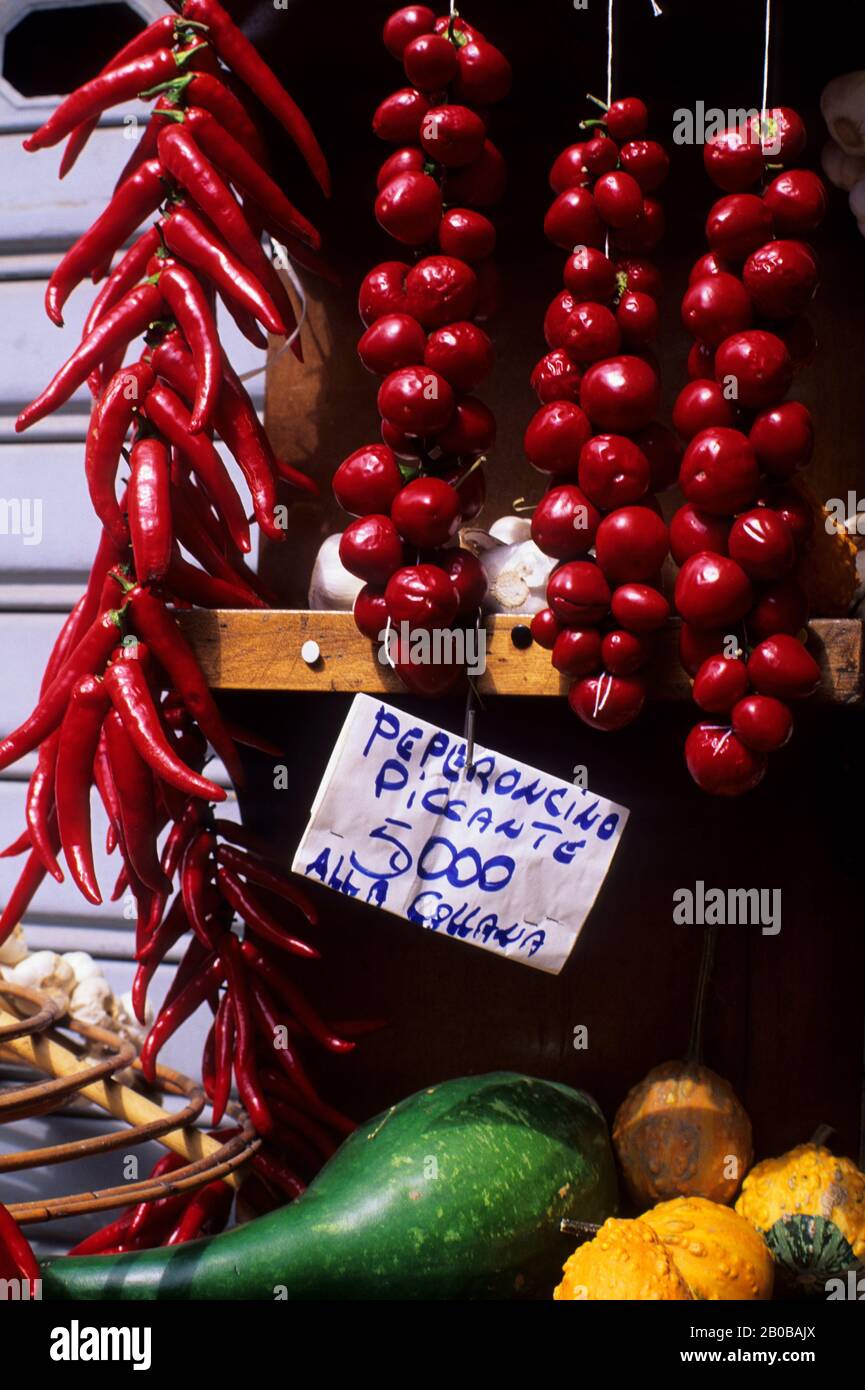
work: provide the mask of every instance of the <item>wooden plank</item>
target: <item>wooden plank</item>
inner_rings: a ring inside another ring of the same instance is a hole
[[[179,614],[184,632],[194,645],[210,684],[219,689],[340,693],[405,693],[405,687],[388,665],[380,663],[373,645],[358,633],[350,613],[301,610],[245,611],[195,611]],[[513,629],[528,625],[527,617],[495,616],[487,622],[487,666],[477,683],[481,694],[563,697],[569,684],[550,664],[549,653],[534,643],[523,651],[513,644]],[[863,653],[863,625],[859,620],[821,619],[810,624],[811,644],[824,672],[817,699],[847,704],[863,699],[865,660]],[[679,700],[690,697],[690,682],[678,662],[676,629],[674,623],[660,635],[661,650],[650,693],[656,699]],[[300,656],[304,642],[316,641],[322,655],[310,666]]]

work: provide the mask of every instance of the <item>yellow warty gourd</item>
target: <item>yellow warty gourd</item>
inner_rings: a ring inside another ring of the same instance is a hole
[[[641,1222],[609,1218],[591,1241],[578,1247],[565,1264],[562,1280],[552,1295],[556,1301],[648,1301],[690,1301],[691,1293],[672,1259],[654,1231]]]
[[[700,1197],[685,1197],[662,1203],[640,1216],[639,1221],[652,1229],[666,1249],[689,1288],[694,1298],[704,1300],[767,1300],[771,1298],[774,1279],[773,1259],[762,1237],[749,1222],[729,1207]]]

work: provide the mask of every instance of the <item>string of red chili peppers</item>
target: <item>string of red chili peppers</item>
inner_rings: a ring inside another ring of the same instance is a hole
[[[365,583],[353,607],[358,630],[374,640],[385,630],[448,628],[458,620],[475,619],[488,586],[479,560],[468,551],[448,545],[461,523],[476,517],[484,502],[485,484],[480,464],[496,440],[493,412],[473,393],[488,375],[494,358],[491,341],[481,325],[493,315],[496,300],[495,227],[484,211],[501,199],[507,177],[502,156],[487,134],[488,108],[506,96],[512,79],[507,59],[474,27],[455,15],[437,18],[425,5],[398,9],[384,25],[384,42],[411,82],[379,105],[372,124],[377,136],[398,148],[380,166],[375,213],[382,228],[416,255],[416,261],[386,260],[368,273],[361,286],[358,309],[366,329],[357,348],[364,367],[383,379],[377,396],[383,442],[356,449],[337,469],[332,485],[339,504],[354,517],[341,536],[340,559],[347,570]],[[414,664],[402,646],[394,665],[407,686],[420,694],[440,694],[461,680],[461,668]],[[409,549],[416,554],[416,563],[407,563]]]
[[[275,511],[279,478],[315,491],[309,479],[275,458],[251,401],[220,347],[214,315],[217,295],[252,340],[267,344],[258,327],[286,336],[296,326],[291,302],[260,242],[264,228],[302,263],[323,271],[318,234],[270,178],[261,141],[244,102],[251,92],[281,121],[324,188],[329,182],[324,158],[304,117],[216,0],[185,0],[181,16],[166,16],[142,32],[94,79],[65,99],[25,145],[33,151],[67,141],[60,173],[70,169],[103,111],[138,94],[160,98],[106,211],[62,259],[48,285],[45,308],[58,325],[66,299],[87,275],[103,280],[77,349],[16,423],[23,430],[61,405],[87,380],[95,398],[86,448],[87,485],[103,531],[86,591],[68,617],[50,655],[36,708],[0,745],[0,769],[38,748],[38,761],[26,799],[26,829],[3,854],[28,856],[0,920],[0,942],[13,930],[48,872],[61,880],[60,849],[72,879],[90,902],[101,903],[91,844],[90,791],[95,783],[109,821],[107,849],[123,860],[114,898],[129,890],[137,903],[135,1009],[143,1020],[148,985],[157,966],[187,931],[193,936],[143,1051],[148,1075],[165,1040],[203,1003],[215,1011],[203,1067],[217,1123],[225,1110],[233,1072],[244,1104],[269,1145],[256,1156],[257,1171],[270,1188],[295,1196],[309,1163],[310,1131],[345,1134],[353,1125],[318,1097],[298,1057],[297,1040],[310,1040],[338,1053],[354,1047],[325,1023],[287,976],[288,959],[318,956],[284,919],[299,912],[314,924],[315,913],[302,892],[237,825],[213,818],[209,803],[225,800],[225,791],[201,773],[211,745],[237,784],[242,776],[237,743],[279,752],[221,717],[192,650],[177,627],[171,606],[268,606],[269,592],[245,562],[251,545],[246,509],[213,442],[217,434],[241,467],[258,525],[275,540],[285,539]],[[119,465],[131,430],[130,479],[117,497]],[[155,213],[156,221],[110,269],[113,255]],[[138,361],[122,365],[128,345],[143,333],[147,348]],[[231,930],[236,916],[244,923],[245,940]]]
[[[674,599],[682,621],[680,660],[694,680],[693,699],[711,718],[697,724],[686,740],[685,755],[690,774],[705,792],[732,797],[756,787],[765,773],[768,755],[790,740],[793,720],[789,704],[814,692],[820,670],[801,639],[808,615],[806,597],[794,574],[815,523],[810,505],[787,480],[810,460],[814,444],[811,414],[801,402],[785,400],[796,367],[813,355],[813,332],[803,314],[816,289],[819,271],[813,250],[803,239],[819,225],[826,211],[825,188],[816,173],[793,167],[806,145],[806,129],[797,112],[775,107],[740,129],[725,130],[704,145],[704,164],[711,179],[725,193],[710,210],[705,227],[710,250],[695,263],[682,305],[682,322],[695,339],[688,361],[689,384],[679,393],[672,419],[686,446],[678,479],[686,501],[670,521],[671,550],[679,568]],[[752,191],[780,168],[762,192]]]
[[[680,452],[669,430],[653,419],[661,396],[657,363],[650,346],[658,331],[659,271],[647,256],[659,243],[665,227],[661,203],[653,196],[668,175],[669,159],[661,144],[645,137],[649,115],[642,100],[627,97],[612,103],[600,119],[583,122],[591,137],[563,150],[552,167],[549,181],[556,195],[543,224],[549,240],[571,253],[564,269],[565,289],[554,298],[543,321],[549,351],[536,365],[530,381],[541,403],[526,432],[524,446],[530,463],[550,478],[549,489],[532,513],[532,538],[543,552],[561,562],[548,580],[547,606],[531,622],[534,639],[550,651],[553,666],[574,681],[568,696],[572,710],[592,729],[618,730],[638,717],[646,696],[645,669],[653,656],[654,634],[670,614],[660,586],[660,571],[668,552],[668,535],[654,494],[674,481]]]

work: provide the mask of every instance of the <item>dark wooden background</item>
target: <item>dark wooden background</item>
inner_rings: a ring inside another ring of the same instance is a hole
[[[612,873],[565,970],[556,979],[410,927],[321,890],[323,962],[297,970],[330,1016],[382,1016],[391,1022],[350,1058],[317,1065],[331,1092],[352,1114],[365,1115],[423,1084],[464,1072],[509,1066],[587,1087],[611,1117],[626,1091],[649,1067],[684,1051],[701,933],[672,923],[672,892],[702,879],[707,885],[783,889],[783,929],[775,938],[741,926],[721,930],[707,1023],[706,1060],[733,1082],[752,1116],[759,1155],[805,1139],[821,1121],[836,1126],[839,1151],[859,1153],[865,968],[861,881],[865,727],[858,711],[802,710],[792,746],[774,758],[766,783],[751,797],[728,804],[698,794],[684,770],[681,748],[693,711],[658,706],[620,736],[596,736],[575,723],[563,702],[510,700],[491,705],[480,717],[478,738],[563,777],[585,762],[592,789],[628,804],[633,815]],[[370,132],[371,111],[402,76],[379,42],[387,5],[296,0],[285,13],[261,2],[234,6],[315,121],[332,162],[336,194],[325,207],[282,139],[273,145],[298,202],[320,222],[346,281],[343,292],[328,290],[315,305],[306,369],[285,356],[271,375],[268,421],[279,450],[309,466],[324,485],[345,453],[376,436],[375,385],[355,359],[357,282],[370,264],[397,254],[371,216],[375,172],[385,152]],[[473,0],[464,10],[514,62],[514,95],[495,113],[493,134],[512,167],[511,189],[500,219],[500,260],[506,290],[495,332],[499,363],[486,395],[499,419],[499,444],[490,470],[490,520],[508,510],[514,495],[540,496],[541,484],[522,459],[520,438],[533,408],[527,374],[542,350],[543,308],[559,287],[562,255],[545,244],[541,230],[550,161],[578,132],[585,90],[603,93],[606,5],[598,0],[579,12],[566,0],[526,4]],[[726,108],[760,104],[762,0],[732,0],[720,7],[664,0],[664,18],[652,19],[649,0],[618,0],[615,93],[638,93],[651,105],[653,134],[670,142],[673,110],[701,101]],[[823,498],[863,488],[865,247],[841,193],[833,192],[831,216],[816,238],[824,275],[816,312],[821,352],[795,388],[815,409],[820,440],[811,479]],[[270,764],[258,762],[243,800],[246,816],[289,858],[348,703],[341,697],[233,697],[238,710],[285,740],[291,790],[274,793]],[[863,7],[848,0],[826,7],[777,2],[769,101],[800,108],[811,132],[807,159],[815,165],[824,136],[817,103],[823,83],[865,54]],[[678,304],[713,195],[697,150],[679,147],[664,196],[669,230],[660,258],[667,286],[662,358],[666,411],[683,381],[687,339],[678,327]],[[288,603],[303,603],[309,559],[322,535],[342,526],[335,507],[301,510],[290,547],[269,550],[264,562]],[[461,706],[448,703],[421,711],[452,729],[460,728]],[[589,1051],[573,1051],[573,1029],[588,1026]]]

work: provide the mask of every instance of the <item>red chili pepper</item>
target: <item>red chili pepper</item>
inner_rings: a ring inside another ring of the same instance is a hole
[[[194,106],[190,106],[177,116],[192,132],[197,145],[235,188],[254,200],[275,225],[315,249],[320,247],[321,239],[317,230],[290,202],[270,176],[247,150],[204,109]]]
[[[212,164],[200,150],[189,132],[176,124],[160,132],[158,140],[159,156],[166,170],[190,195],[201,210],[248,269],[253,272],[272,299],[288,331],[297,326],[292,304],[278,275],[249,226],[239,204]]]
[[[123,347],[146,329],[149,323],[157,318],[164,307],[163,295],[155,284],[144,284],[131,291],[101,318],[93,330],[56,374],[44,391],[20,413],[15,426],[16,432],[21,432],[66,402],[86,380],[91,371],[117,348]]]
[[[82,337],[87,338],[104,314],[125,296],[140,280],[150,259],[159,249],[161,242],[159,226],[154,225],[141,235],[124,254],[105,282],[94,300],[84,324]]]
[[[326,1050],[336,1053],[345,1053],[355,1050],[356,1043],[335,1035],[301,992],[287,977],[283,966],[263,949],[247,939],[241,943],[241,950],[244,958],[266,983],[280,1001],[288,1008],[310,1036],[320,1043]]]
[[[4,1278],[26,1280],[33,1282],[40,1280],[40,1272],[38,1264],[29,1243],[14,1218],[4,1205],[0,1203],[0,1271]]]
[[[208,916],[208,901],[213,885],[213,853],[215,842],[213,835],[206,831],[202,831],[190,841],[185,850],[181,867],[181,890],[184,907],[189,923],[202,945],[210,949],[214,948],[213,928]]]
[[[162,228],[166,246],[195,270],[207,276],[223,295],[231,298],[243,309],[254,315],[271,333],[285,335],[285,326],[272,300],[253,274],[219,237],[192,209],[180,205],[163,221]]]
[[[189,926],[180,895],[176,895],[168,912],[162,920],[146,937],[137,954],[139,961],[132,987],[132,1003],[136,1018],[143,1024],[145,1018],[147,990],[154,973],[166,954],[188,930]]]
[[[102,900],[96,879],[91,843],[90,792],[93,777],[93,766],[110,700],[104,682],[91,675],[79,680],[72,689],[68,707],[59,732],[59,749],[57,759],[57,816],[61,840],[72,878],[87,899],[98,905]]]
[[[105,673],[105,687],[133,745],[139,756],[157,776],[186,795],[219,801],[225,800],[225,790],[206,778],[200,776],[181,762],[172,749],[164,732],[142,667],[138,661],[121,661],[110,664]]]
[[[330,179],[327,163],[308,121],[267,64],[217,0],[184,0],[183,18],[192,19],[207,25],[209,40],[220,58],[241,79],[280,122],[299,149],[323,191],[330,193]]]
[[[250,931],[284,951],[306,958],[319,958],[320,954],[316,949],[287,932],[280,922],[269,914],[262,904],[257,900],[251,890],[226,868],[220,866],[217,871],[217,879],[220,891],[227,902],[246,924]]]
[[[277,502],[276,475],[269,444],[248,395],[229,367],[223,355],[221,366],[222,386],[214,423],[219,434],[240,466],[251,493],[255,517],[264,532],[272,539],[285,541],[285,530],[276,522],[275,513]],[[152,353],[151,359],[154,370],[164,376],[178,392],[187,397],[194,388],[195,376],[193,360],[175,333],[167,336]]]
[[[158,1054],[169,1039],[223,981],[225,970],[221,957],[214,953],[199,967],[199,974],[187,984],[170,1003],[164,1004],[144,1043],[140,1056],[142,1071],[152,1085],[155,1080],[155,1067]]]
[[[222,550],[215,544],[206,528],[201,522],[200,515],[195,506],[195,499],[190,499],[182,488],[172,484],[171,495],[171,506],[177,537],[181,544],[209,574],[237,587],[241,587],[238,574]],[[254,604],[260,596],[251,588],[248,596]]]
[[[296,1087],[284,1072],[278,1072],[265,1067],[262,1071],[262,1080],[268,1092],[287,1099],[290,1103],[299,1104],[340,1133],[347,1135],[353,1133],[357,1127],[356,1123],[330,1106],[319,1097],[301,1096]]]
[[[175,26],[180,22],[176,16],[169,14],[157,19],[133,37],[101,70],[103,74],[143,55],[171,45],[175,35]],[[61,179],[71,170],[98,123],[98,117],[92,117],[73,130],[69,136],[60,164],[59,175]]]
[[[205,1230],[211,1233],[221,1230],[227,1221],[233,1199],[232,1189],[223,1181],[217,1180],[197,1190],[191,1201],[187,1200],[185,1210],[164,1244],[168,1246],[180,1245],[196,1238]]]
[[[272,1127],[272,1119],[260,1084],[255,1058],[253,1024],[250,999],[238,941],[229,931],[225,938],[223,952],[228,989],[231,993],[235,1027],[234,1069],[241,1100],[257,1133],[266,1135]]]
[[[326,1160],[331,1156],[338,1146],[336,1141],[327,1133],[326,1129],[298,1106],[290,1103],[284,1099],[271,1097],[270,1102],[275,1116],[282,1127],[299,1130],[317,1150],[317,1162],[322,1158]]]
[[[305,1191],[305,1183],[287,1165],[271,1153],[265,1153],[261,1149],[252,1160],[252,1166],[259,1175],[274,1185],[288,1196],[290,1200],[294,1200]]]
[[[186,103],[205,109],[213,115],[224,129],[229,132],[265,169],[269,163],[266,148],[257,127],[241,101],[223,81],[207,73],[196,72],[189,75],[189,80],[183,79],[177,85],[182,88],[182,97]]]
[[[136,575],[140,582],[158,581],[164,577],[170,562],[173,544],[170,497],[169,456],[167,446],[159,437],[147,435],[137,438],[131,450],[131,470],[128,494],[128,517]]]
[[[211,1096],[212,1115],[214,1126],[219,1123],[224,1114],[230,1095],[235,1028],[234,1011],[230,994],[227,990],[221,997],[214,1022],[214,1084]]]
[[[69,296],[86,275],[113,255],[144,220],[158,208],[167,191],[161,164],[157,159],[152,159],[141,166],[122,184],[98,218],[65,254],[49,279],[45,294],[45,307],[49,318],[58,326],[63,326],[62,309]]]
[[[263,753],[272,757],[281,757],[285,751],[284,747],[277,745],[256,732],[238,724],[233,720],[226,723],[236,743]]]
[[[45,877],[47,872],[42,861],[35,851],[30,852],[18,879],[8,898],[0,919],[0,946],[5,941],[24,915]],[[50,823],[50,832],[52,836],[52,846],[55,856],[61,845],[56,829],[56,818],[52,812]]]
[[[82,676],[102,669],[116,641],[120,622],[120,613],[112,610],[103,614],[93,623],[39,701],[28,719],[0,743],[0,769],[7,767],[39,744],[58,727],[65,711],[70,691],[74,682]]]
[[[91,502],[98,517],[118,547],[126,548],[129,543],[129,527],[116,498],[116,476],[124,442],[139,405],[155,382],[155,375],[149,364],[143,360],[122,368],[112,377],[91,417],[85,453],[85,470]]]
[[[287,1034],[272,999],[259,979],[252,976],[248,982],[255,1020],[262,1038],[275,1055],[281,1068],[287,1073],[302,1095],[317,1098],[317,1093],[306,1075],[298,1056],[289,1044]]]
[[[235,874],[240,874],[251,882],[290,902],[300,910],[312,926],[318,926],[318,914],[306,894],[298,887],[275,865],[252,852],[239,850],[228,845],[219,845],[217,852],[218,861]]]
[[[156,846],[157,835],[154,782],[151,770],[139,754],[118,711],[112,708],[105,720],[106,746],[112,775],[119,797],[124,846],[131,865],[145,886],[157,892],[169,892],[171,886],[160,867]]]
[[[40,687],[41,696],[58,672],[69,652],[75,645],[81,633],[88,624],[85,609],[87,602],[86,591],[77,601],[64,621],[52,647],[43,675]]]
[[[25,803],[25,820],[28,830],[30,845],[42,861],[46,869],[57,882],[63,882],[63,874],[52,848],[48,823],[55,804],[55,774],[57,754],[58,734],[56,730],[40,746],[35,769],[29,780]]]
[[[249,528],[241,501],[222,460],[207,435],[191,433],[191,418],[181,399],[167,386],[158,382],[145,397],[144,413],[159,433],[183,455],[202,482],[224,520],[235,543],[243,551],[248,553],[251,548]]]
[[[242,766],[232,739],[226,728],[194,653],[162,601],[148,589],[137,586],[128,593],[128,608],[137,632],[149,645],[154,656],[164,670],[172,687],[179,695],[224,764],[236,785],[241,785],[243,780]]]
[[[67,1252],[71,1256],[101,1254],[112,1252],[117,1249],[128,1229],[131,1217],[131,1209],[127,1209],[119,1218],[99,1229],[81,1241]]]
[[[210,427],[219,398],[222,375],[221,355],[216,326],[208,299],[193,271],[174,261],[162,271],[159,283],[172,314],[190,347],[195,369],[197,386],[190,424],[193,434]]]
[[[24,149],[31,152],[55,145],[79,125],[99,116],[112,107],[142,95],[145,91],[174,78],[189,60],[204,44],[180,52],[166,48],[147,53],[120,66],[101,73],[71,93],[54,110],[46,122],[23,141]]]
[[[173,1222],[189,1200],[189,1194],[184,1191],[178,1193],[167,1193],[162,1197],[136,1203],[130,1209],[130,1219],[124,1242],[125,1248],[148,1248],[161,1243],[167,1225]],[[185,1162],[182,1157],[173,1153],[166,1153],[158,1160],[149,1174],[150,1180],[159,1179],[181,1168]]]
[[[253,607],[264,609],[270,607],[267,602],[251,595],[248,589],[211,576],[189,564],[176,550],[166,576],[164,586],[172,595],[193,605],[213,609],[241,609]]]

